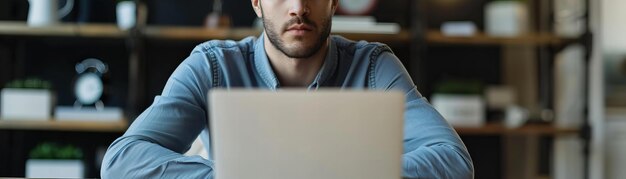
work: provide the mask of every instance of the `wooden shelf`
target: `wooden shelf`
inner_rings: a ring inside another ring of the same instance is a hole
[[[394,43],[411,43],[412,37],[410,34],[409,30],[404,29],[399,32],[400,33],[394,34],[381,34],[359,33],[336,33],[336,35],[340,35],[348,39],[355,40],[355,41],[362,40],[373,42]]]
[[[562,44],[569,41],[573,41],[575,39],[565,38],[559,37],[552,34],[530,34],[522,35],[514,37],[496,37],[487,35],[483,33],[479,33],[473,36],[466,37],[458,36],[447,36],[437,30],[429,30],[426,34],[425,40],[426,38],[427,43],[438,44],[447,44],[470,45],[557,45]]]
[[[13,120],[6,120],[0,119],[0,129],[23,130],[44,130],[67,131],[76,131],[99,132],[123,132],[127,129],[128,125],[125,119],[121,119],[117,121],[76,121],[61,121],[53,119],[44,121]]]
[[[186,27],[164,26],[147,26],[143,31],[147,37],[152,38],[176,40],[195,40],[202,41],[215,39],[220,40],[224,40],[228,39],[235,40],[239,40],[249,36],[259,36],[262,31],[258,29],[250,28],[224,28],[212,29],[200,27]],[[364,40],[372,42],[401,43],[407,43],[411,41],[410,33],[406,30],[402,30],[397,34],[381,34],[359,33],[334,33],[332,34],[340,35],[353,40]]]
[[[557,128],[551,125],[547,124],[527,124],[521,127],[517,128],[506,128],[503,124],[499,123],[489,123],[484,126],[480,127],[454,127],[459,135],[511,135],[509,134],[516,135],[558,135],[577,134],[580,130],[577,128]]]
[[[52,26],[44,27],[29,27],[26,22],[18,21],[0,21],[0,35],[34,36],[54,36],[77,37],[90,37],[113,38],[121,38],[126,37],[128,33],[119,29],[115,24],[86,24],[64,23]]]
[[[124,38],[130,34],[126,31],[122,31],[114,24],[88,24],[62,23],[57,25],[45,27],[29,27],[24,21],[0,21],[0,35],[15,36],[51,36],[74,37],[90,37],[113,38]],[[201,27],[165,26],[147,26],[140,31],[148,38],[176,40],[192,40],[203,41],[216,39],[217,40],[224,40],[228,39],[235,40],[239,40],[249,36],[259,36],[262,31],[258,29],[250,28],[221,28],[213,29]],[[408,30],[402,30],[397,34],[381,34],[359,33],[332,33],[354,40],[364,40],[372,42],[399,43],[408,43],[412,40]]]
[[[166,26],[149,26],[143,29],[143,33],[150,38],[166,39],[175,40],[196,40],[203,41],[216,39],[217,40],[227,40],[225,39],[239,40],[249,36],[258,36],[262,31],[250,28],[215,28],[215,29],[199,27],[188,27]]]

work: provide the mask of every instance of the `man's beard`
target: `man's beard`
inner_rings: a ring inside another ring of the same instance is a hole
[[[312,56],[319,51],[321,47],[326,40],[330,34],[331,26],[330,21],[331,17],[324,18],[322,21],[321,34],[319,34],[319,38],[314,44],[311,48],[305,47],[301,47],[301,49],[295,49],[286,47],[283,40],[280,37],[279,33],[293,25],[302,23],[313,27],[316,29],[318,29],[316,24],[312,23],[308,18],[304,17],[297,17],[290,20],[283,25],[280,32],[276,31],[275,27],[273,22],[265,18],[265,16],[263,13],[263,22],[265,30],[271,43],[275,47],[288,57],[291,58],[307,58]]]

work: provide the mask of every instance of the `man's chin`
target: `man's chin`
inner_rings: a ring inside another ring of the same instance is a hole
[[[313,56],[320,49],[314,49],[314,47],[312,46],[306,46],[308,47],[303,47],[291,48],[283,52],[284,54],[290,58],[308,58]]]

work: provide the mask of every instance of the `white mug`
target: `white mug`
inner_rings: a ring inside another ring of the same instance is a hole
[[[58,0],[29,0],[30,5],[28,14],[27,23],[30,26],[37,27],[53,25],[58,23],[60,18],[65,16],[70,13],[73,8],[74,0],[67,0],[65,6],[61,9],[57,11],[58,5]]]
[[[117,4],[116,8],[117,24],[119,28],[123,30],[127,30],[135,26],[136,22],[136,5],[134,1],[122,1]]]

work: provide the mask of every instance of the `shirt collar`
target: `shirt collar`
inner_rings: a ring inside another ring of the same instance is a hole
[[[326,55],[324,62],[317,75],[313,82],[312,82],[308,88],[311,89],[317,89],[321,86],[325,84],[329,78],[333,76],[335,71],[336,71],[338,60],[337,51],[336,46],[334,41],[333,41],[331,37],[330,40],[327,54]]]
[[[267,84],[270,89],[275,90],[280,87],[278,79],[273,71],[272,67],[266,53],[264,46],[264,34],[263,32],[257,40],[254,47],[254,58],[255,67],[263,81]],[[314,80],[308,87],[309,90],[316,90],[328,80],[334,73],[337,66],[337,51],[335,42],[330,37],[329,48],[325,58],[324,62],[320,70],[316,76]]]
[[[260,76],[263,81],[272,90],[276,90],[279,86],[278,80],[275,74],[274,73],[264,48],[264,33],[262,33],[260,37],[259,36],[257,40],[254,47],[254,62],[256,69]]]

